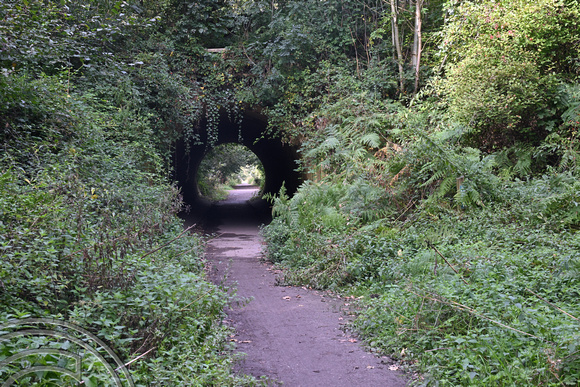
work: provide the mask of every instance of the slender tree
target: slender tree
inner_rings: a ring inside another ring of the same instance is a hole
[[[420,69],[422,49],[422,19],[421,14],[424,2],[424,0],[416,0],[415,5],[415,16],[414,35],[414,39],[412,55],[412,66],[415,70],[415,76],[414,95],[418,92],[420,76]]]
[[[399,74],[399,91],[402,96],[404,89],[404,78],[403,57],[400,37],[398,23],[398,13],[399,15],[397,0],[390,0],[391,7],[392,27],[392,37],[393,45],[395,49],[397,57],[396,59],[398,64]]]

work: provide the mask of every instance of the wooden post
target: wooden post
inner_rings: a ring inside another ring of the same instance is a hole
[[[461,176],[456,179],[457,184],[457,192],[458,194],[461,193],[462,189],[462,187],[464,180],[464,176]]]
[[[460,195],[464,189],[463,186],[464,180],[464,176],[459,176],[456,181],[457,189],[457,194]],[[462,209],[464,209],[465,206],[462,203],[461,208]]]

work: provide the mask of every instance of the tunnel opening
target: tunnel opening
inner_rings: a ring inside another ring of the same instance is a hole
[[[211,148],[206,154],[202,160],[198,169],[197,178],[197,185],[201,196],[207,200],[216,201],[225,200],[232,189],[252,189],[255,197],[259,196],[263,193],[263,189],[265,184],[265,176],[263,164],[257,156],[253,152],[243,145],[235,143],[225,143]]]
[[[260,161],[263,167],[264,179],[261,193],[277,194],[283,185],[289,194],[293,194],[303,180],[301,173],[297,171],[298,152],[295,146],[283,143],[280,139],[268,135],[267,131],[268,123],[266,118],[258,112],[252,111],[245,111],[241,120],[236,120],[223,110],[219,113],[219,122],[217,126],[217,138],[214,133],[211,143],[215,147],[223,144],[234,143],[242,145],[251,151]],[[207,121],[201,121],[199,125],[199,138],[186,140],[182,139],[175,144],[174,161],[174,180],[179,184],[186,207],[183,217],[190,221],[197,223],[207,223],[212,210],[216,203],[204,197],[201,193],[199,183],[200,166],[204,158],[212,147],[208,146]],[[271,218],[270,205],[264,199],[252,200],[252,207],[261,223],[268,223]]]

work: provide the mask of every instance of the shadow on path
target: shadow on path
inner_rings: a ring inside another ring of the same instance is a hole
[[[224,225],[244,228],[245,229],[257,229],[263,224],[268,224],[271,220],[271,206],[267,201],[258,197],[259,187],[252,185],[239,185],[229,192],[228,199],[221,201],[213,202],[200,198],[193,204],[196,208],[191,208],[190,211],[181,215],[185,221],[186,227],[195,224],[209,234],[218,232],[220,226]]]

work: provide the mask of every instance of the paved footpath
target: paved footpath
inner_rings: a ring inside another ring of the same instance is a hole
[[[405,380],[386,357],[378,357],[364,351],[357,341],[341,329],[347,318],[342,310],[348,302],[323,292],[296,287],[276,286],[276,274],[270,265],[260,260],[263,241],[258,233],[258,220],[252,206],[245,201],[255,192],[248,188],[233,190],[228,200],[214,204],[208,215],[214,220],[221,220],[214,229],[218,236],[209,242],[206,255],[212,267],[211,277],[216,281],[237,287],[237,294],[240,299],[250,299],[249,303],[243,302],[228,311],[228,318],[236,330],[236,340],[239,351],[247,354],[238,367],[241,372],[259,377],[266,376],[273,386],[279,384],[290,387],[349,387],[362,386],[400,387],[405,386]]]

